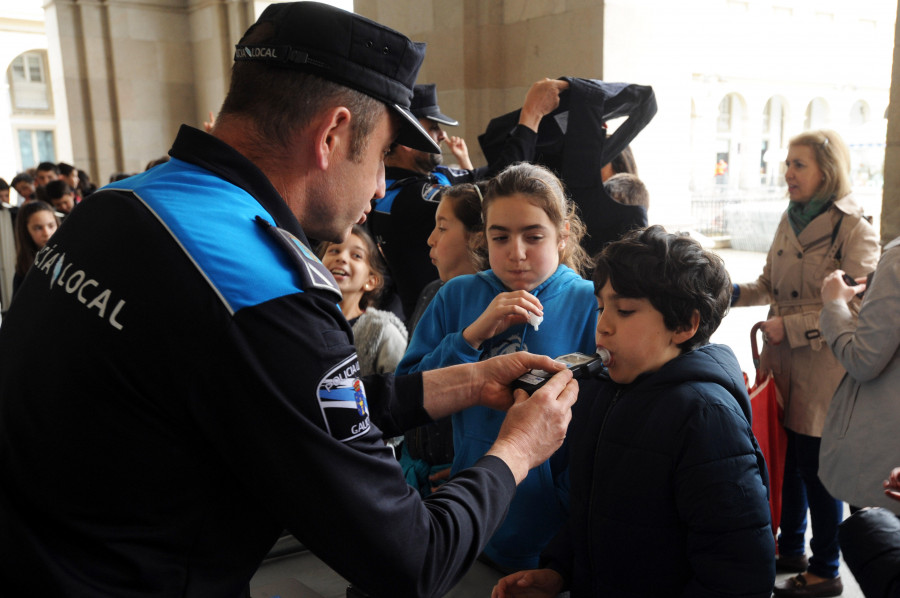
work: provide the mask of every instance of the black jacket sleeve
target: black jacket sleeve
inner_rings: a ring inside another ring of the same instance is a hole
[[[352,583],[376,595],[439,596],[451,588],[471,564],[502,519],[516,487],[510,470],[500,459],[484,458],[424,501],[405,482],[401,470],[375,424],[363,432],[329,414],[322,400],[325,386],[355,364],[355,352],[332,303],[311,293],[302,293],[239,312],[226,333],[217,371],[223,395],[213,404],[197,405],[199,422],[210,422],[204,431],[238,475],[301,542]],[[412,376],[399,378],[373,378],[363,382],[371,415],[394,433],[402,427],[428,421],[422,405],[421,377]]]

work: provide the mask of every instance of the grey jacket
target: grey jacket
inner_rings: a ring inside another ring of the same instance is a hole
[[[847,372],[836,391],[828,412],[820,450],[819,477],[832,495],[855,506],[881,506],[900,514],[900,503],[885,497],[882,484],[894,467],[900,466],[900,332],[900,237],[886,246],[870,285],[863,298],[857,323],[845,301],[834,301],[824,305],[820,319],[820,328],[833,352]]]
[[[376,374],[393,373],[404,354],[408,341],[408,336],[406,328],[399,318],[390,312],[369,308],[359,317],[352,327],[354,341],[359,359],[361,376]]]

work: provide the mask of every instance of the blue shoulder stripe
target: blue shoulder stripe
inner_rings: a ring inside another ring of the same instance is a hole
[[[272,299],[303,291],[301,278],[287,255],[255,220],[258,215],[271,223],[272,218],[254,197],[242,189],[197,166],[173,158],[167,163],[146,172],[103,187],[130,191],[158,218],[207,280],[232,314],[245,307],[257,305]]]

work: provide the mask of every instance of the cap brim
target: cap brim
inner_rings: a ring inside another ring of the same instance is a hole
[[[400,129],[395,140],[396,143],[415,149],[431,153],[441,153],[441,148],[423,128],[416,117],[408,110],[397,104],[391,105],[391,107],[398,115],[402,117]]]
[[[426,116],[427,119],[446,125],[451,126],[458,126],[459,122],[446,115],[442,113],[438,112],[438,113]]]

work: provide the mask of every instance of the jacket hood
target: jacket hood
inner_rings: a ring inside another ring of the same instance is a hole
[[[571,285],[583,280],[576,272],[567,266],[560,264],[554,273],[546,280],[529,292],[539,299],[546,298],[551,298],[566,291]],[[497,293],[506,292],[510,291],[497,276],[492,270],[485,270],[474,275],[487,284]]]
[[[681,355],[670,361],[655,373],[642,375],[631,386],[641,385],[644,392],[655,387],[668,388],[685,383],[714,383],[724,388],[734,397],[748,421],[751,422],[751,410],[750,401],[741,369],[735,355],[729,347],[719,344],[708,344]]]

